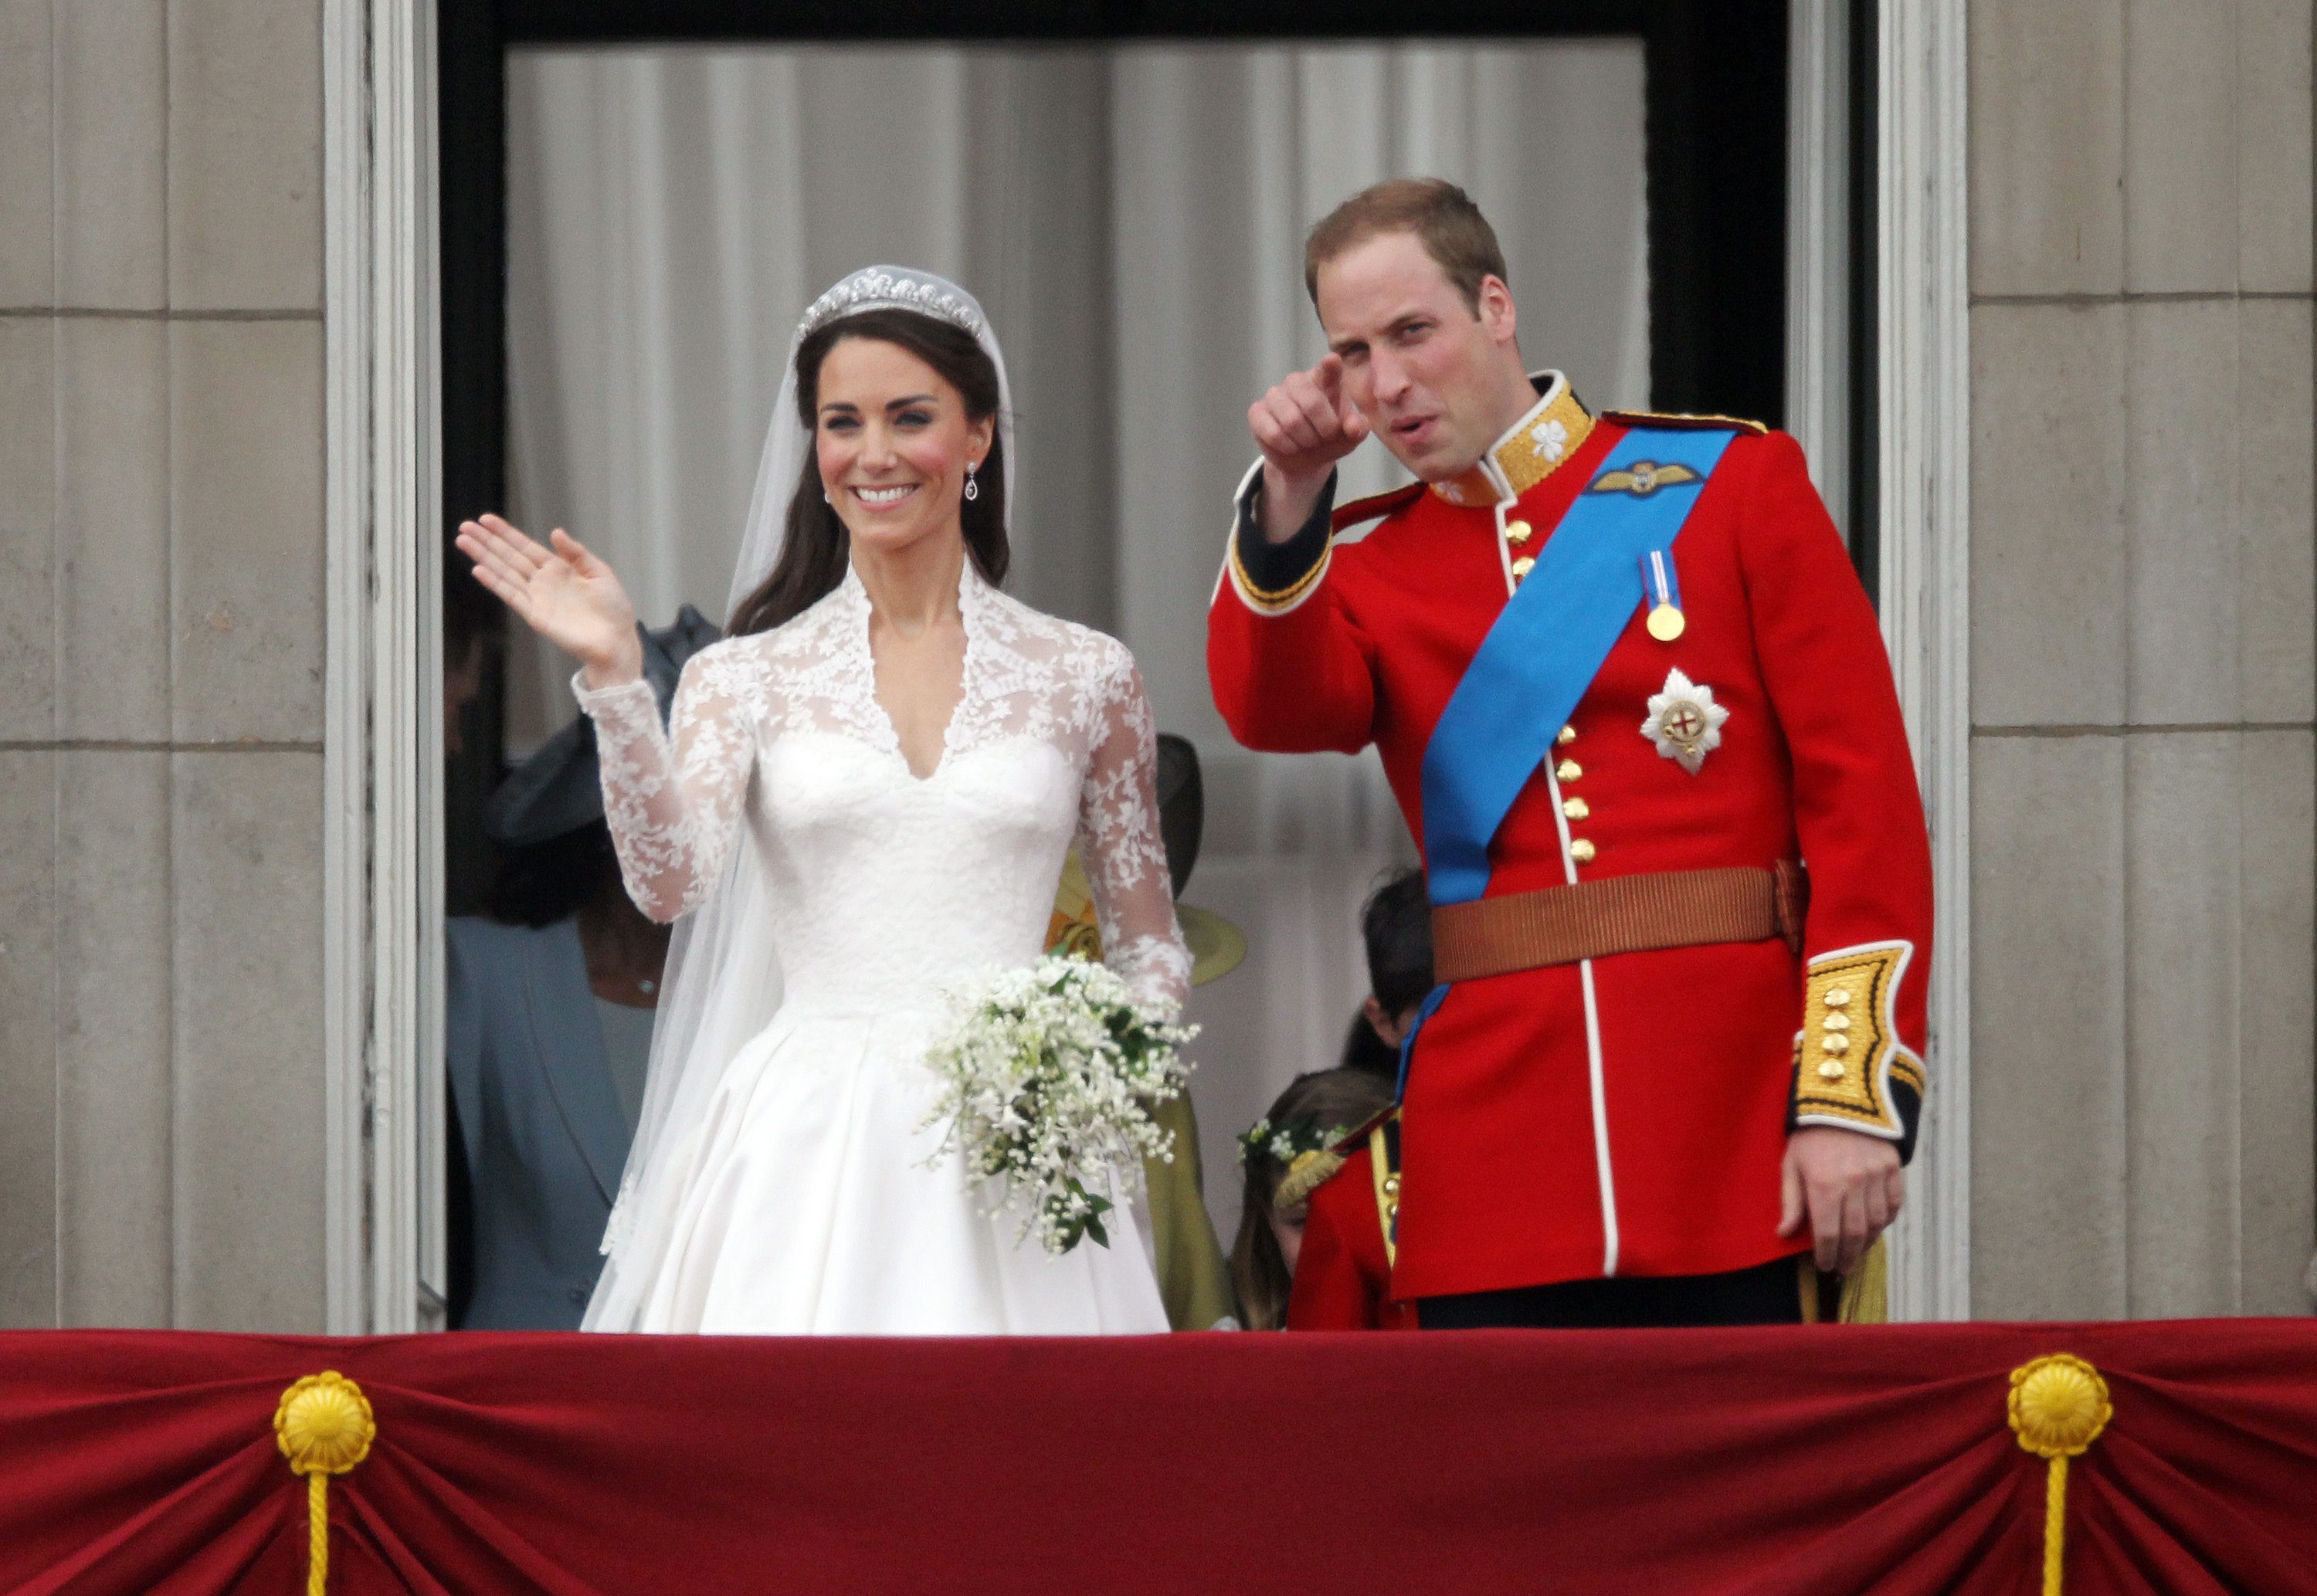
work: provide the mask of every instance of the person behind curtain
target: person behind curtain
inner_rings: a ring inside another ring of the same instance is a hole
[[[1413,869],[1386,879],[1367,899],[1362,912],[1362,934],[1371,992],[1349,1028],[1341,1061],[1342,1067],[1362,1069],[1391,1082],[1398,1081],[1400,1045],[1414,1024],[1420,1003],[1434,985],[1429,908],[1422,870]]]
[[[1368,1123],[1390,1107],[1390,1085],[1366,1072],[1338,1068],[1300,1074],[1279,1094],[1263,1118],[1238,1138],[1244,1185],[1241,1216],[1230,1260],[1247,1330],[1275,1330],[1285,1326],[1291,1288],[1303,1240],[1309,1184],[1281,1200],[1282,1187],[1350,1132]]]
[[[1144,1003],[1178,1012],[1189,975],[1158,830],[1152,715],[1132,658],[1117,642],[1006,598],[1010,411],[1000,350],[972,296],[932,274],[880,266],[852,274],[814,303],[799,326],[743,543],[726,639],[687,664],[664,732],[635,655],[631,608],[613,571],[559,528],[543,546],[495,515],[461,529],[479,581],[581,664],[574,687],[602,747],[604,804],[630,894],[653,920],[678,923],[639,1129],[604,1241],[608,1258],[582,1327],[601,1330],[864,1333],[1068,1333],[1167,1330],[1142,1223],[1126,1202],[1113,1243],[1047,1257],[926,1122],[938,1087],[923,1057],[950,1021],[943,991],[1040,956],[1065,851],[1076,837],[1097,906],[1107,959]]]
[[[646,918],[627,896],[604,811],[593,725],[583,717],[558,732],[496,789],[482,812],[483,832],[503,852],[483,914],[452,917],[446,941],[446,1066],[451,1128],[447,1162],[452,1240],[449,1321],[454,1329],[576,1330],[602,1265],[599,1246],[639,1114],[669,931]],[[719,634],[688,605],[673,626],[641,637],[646,677],[664,718],[684,662]]]

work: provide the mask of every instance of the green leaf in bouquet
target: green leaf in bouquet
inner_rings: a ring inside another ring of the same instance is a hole
[[[1100,1215],[1113,1208],[1111,1200],[1087,1190],[1078,1179],[1069,1179],[1066,1194],[1057,1194],[1049,1199],[1049,1206],[1056,1219],[1055,1234],[1061,1244],[1060,1251],[1066,1253],[1074,1248],[1082,1238],[1089,1236],[1106,1248],[1110,1244]],[[1083,1212],[1074,1213],[1070,1210],[1082,1205]]]

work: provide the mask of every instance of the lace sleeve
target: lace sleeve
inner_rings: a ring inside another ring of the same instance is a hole
[[[1133,659],[1120,646],[1101,688],[1080,805],[1079,839],[1108,964],[1128,982],[1138,1000],[1178,1014],[1188,994],[1191,960],[1174,912],[1168,870],[1159,832],[1156,790],[1156,737],[1152,713]]]
[[[662,730],[652,690],[642,681],[592,691],[575,676],[574,694],[595,725],[605,814],[630,896],[654,921],[668,923],[699,906],[720,873],[738,831],[753,762],[754,738],[732,673],[716,668],[712,650],[687,663],[675,696],[670,728]]]

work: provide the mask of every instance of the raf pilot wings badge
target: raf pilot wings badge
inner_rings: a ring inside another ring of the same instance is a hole
[[[1606,471],[1588,486],[1587,492],[1599,494],[1624,492],[1637,498],[1646,498],[1662,487],[1700,481],[1699,474],[1677,461],[1661,465],[1646,460],[1637,460],[1626,468]]]

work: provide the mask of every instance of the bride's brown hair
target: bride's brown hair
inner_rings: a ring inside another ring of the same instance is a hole
[[[799,416],[810,432],[817,430],[819,375],[828,354],[841,339],[867,338],[892,343],[927,363],[960,394],[971,421],[994,417],[1000,406],[997,368],[973,334],[950,323],[913,311],[888,308],[865,311],[828,323],[804,338],[795,353]],[[782,553],[769,575],[736,609],[727,626],[728,637],[769,630],[801,613],[839,584],[846,567],[849,544],[843,522],[825,496],[818,468],[809,465],[801,474],[787,511]],[[961,504],[962,530],[969,553],[985,578],[994,584],[1003,582],[1011,557],[1006,530],[1005,467],[1001,427],[978,472],[978,495]]]

